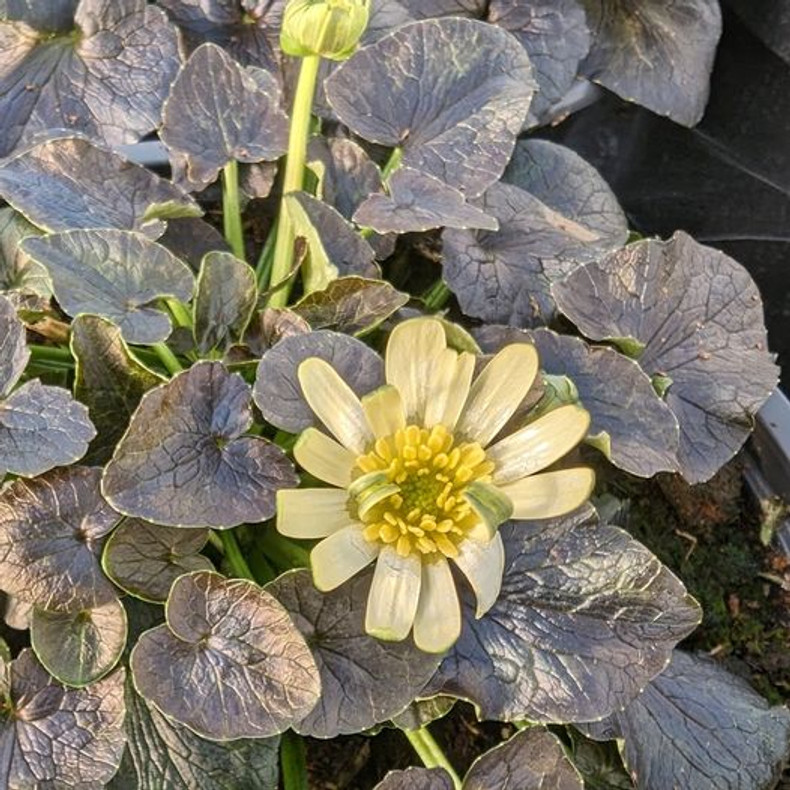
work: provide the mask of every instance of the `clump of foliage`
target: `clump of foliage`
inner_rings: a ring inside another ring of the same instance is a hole
[[[707,480],[739,451],[777,378],[755,285],[737,261],[678,232],[669,239],[630,239],[627,219],[601,175],[575,152],[535,134],[573,108],[566,96],[588,79],[687,126],[700,120],[721,25],[717,0],[625,4],[611,0],[290,0],[141,0],[0,3],[0,108],[0,472],[0,588],[7,598],[0,652],[0,784],[10,787],[269,788],[305,788],[302,736],[330,738],[396,722],[426,767],[390,772],[378,788],[583,787],[581,775],[555,725],[573,725],[592,739],[615,740],[637,788],[764,788],[788,755],[790,716],[709,660],[674,649],[701,621],[700,607],[673,573],[624,529],[605,523],[591,503],[595,465],[607,464],[641,478],[673,472],[692,484]],[[473,703],[480,718],[514,722],[520,730],[459,777],[426,727],[458,698]],[[169,156],[169,178],[128,161],[121,147],[155,131]],[[441,277],[416,251],[440,240]]]

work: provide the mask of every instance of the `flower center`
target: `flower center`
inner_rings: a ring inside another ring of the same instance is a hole
[[[472,529],[478,525],[480,518],[464,496],[466,487],[473,481],[488,482],[494,465],[477,442],[464,442],[457,444],[452,434],[441,424],[428,429],[412,424],[388,436],[377,440],[370,452],[357,458],[355,468],[356,481],[352,486],[359,518],[365,524],[364,535],[368,541],[394,546],[401,557],[416,554],[427,560],[458,556],[458,546]]]

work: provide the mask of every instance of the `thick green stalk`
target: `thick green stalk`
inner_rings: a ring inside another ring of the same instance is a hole
[[[30,352],[30,359],[31,363],[39,363],[49,367],[65,369],[71,369],[75,366],[75,361],[69,349],[55,346],[45,346],[32,344],[27,347]]]
[[[243,235],[239,189],[238,163],[232,159],[223,170],[223,224],[225,237],[234,255],[241,260],[246,260]]]
[[[171,375],[175,375],[183,371],[183,367],[175,355],[164,342],[158,342],[151,346],[158,356],[162,364]]]
[[[274,257],[274,252],[277,235],[278,222],[276,218],[272,224],[256,265],[256,274],[259,292],[265,291],[268,287],[271,280],[271,276]]]
[[[427,290],[422,297],[427,309],[434,312],[442,309],[452,295],[452,293],[441,278],[436,283]]]
[[[221,538],[226,558],[234,575],[238,578],[243,578],[255,582],[256,580],[243,555],[238,542],[235,536],[231,530],[224,530],[219,533]]]
[[[183,303],[176,299],[166,298],[165,302],[177,326],[185,328],[191,328],[193,324],[191,313]]]
[[[416,730],[403,730],[404,734],[422,761],[426,768],[443,768],[450,776],[456,790],[461,790],[462,784],[460,778],[444,753],[426,727]]]
[[[280,756],[282,772],[282,779],[284,790],[309,790],[304,740],[290,730],[281,735]]]
[[[293,266],[293,251],[295,236],[293,225],[288,215],[284,198],[291,192],[300,191],[303,187],[313,100],[321,59],[318,55],[303,57],[297,85],[291,117],[289,144],[283,188],[283,197],[278,218],[277,233],[270,285],[275,286],[288,278]],[[292,284],[288,284],[270,295],[268,303],[269,307],[286,307]]]

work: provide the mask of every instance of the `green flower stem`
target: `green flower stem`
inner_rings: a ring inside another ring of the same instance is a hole
[[[271,278],[271,285],[275,286],[288,278],[293,266],[293,250],[295,238],[294,227],[288,215],[284,198],[291,192],[298,191],[303,188],[313,101],[321,58],[317,55],[303,57],[295,95],[291,123],[286,168],[283,185],[283,200],[280,208]],[[271,294],[268,301],[269,307],[283,307],[287,305],[292,283],[289,282],[282,288]]]
[[[183,371],[183,367],[176,356],[164,342],[159,342],[152,345],[151,347],[156,353],[164,367],[171,375],[175,375]]]
[[[387,161],[382,169],[382,177],[385,182],[395,170],[401,165],[403,157],[403,150],[399,147],[395,147],[392,151]]]
[[[234,575],[238,578],[243,578],[255,582],[257,581],[242,553],[240,546],[232,530],[224,530],[219,533],[223,546],[226,559]]]
[[[290,730],[281,735],[280,756],[283,786],[284,790],[309,790],[306,760],[306,751],[303,739]]]
[[[231,160],[224,168],[222,172],[223,178],[223,224],[225,237],[234,255],[241,260],[246,260],[242,226],[239,187],[238,164],[235,160]]]
[[[256,545],[263,553],[270,564],[281,571],[301,567],[310,567],[309,552],[306,548],[278,534],[273,526],[259,533]]]
[[[189,310],[183,303],[176,299],[168,298],[165,302],[177,326],[180,327],[191,329],[193,324],[192,316]]]
[[[267,289],[271,280],[272,269],[274,257],[275,244],[277,236],[278,222],[276,218],[272,224],[256,265],[256,274],[259,291],[263,291]]]
[[[32,344],[28,346],[31,362],[41,364],[48,367],[53,367],[61,369],[71,369],[75,366],[75,361],[69,349],[55,346],[45,346]]]
[[[425,726],[417,730],[403,730],[404,734],[422,761],[426,768],[443,768],[450,776],[456,790],[461,790],[462,785],[461,780],[439,745]]]
[[[427,309],[434,312],[442,309],[452,295],[452,293],[443,281],[440,279],[423,294],[423,300]]]

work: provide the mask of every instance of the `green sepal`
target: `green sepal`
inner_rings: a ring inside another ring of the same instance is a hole
[[[499,489],[492,485],[478,481],[474,481],[467,486],[463,494],[464,498],[471,506],[489,532],[489,537],[493,538],[499,526],[510,518],[513,513],[513,505],[510,499]]]

